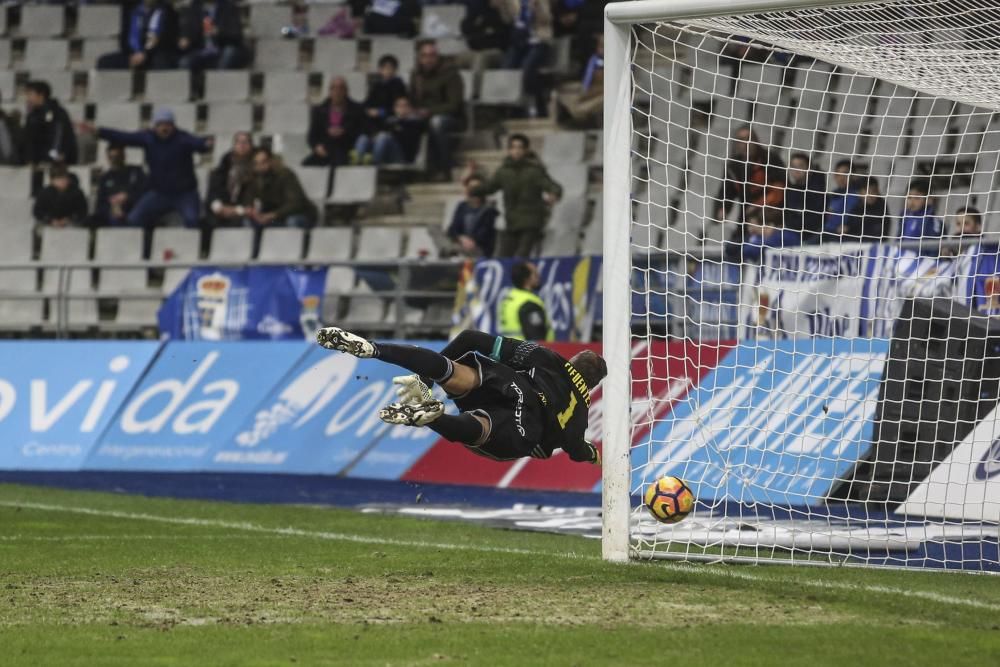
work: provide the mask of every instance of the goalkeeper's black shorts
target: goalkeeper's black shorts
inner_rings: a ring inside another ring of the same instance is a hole
[[[455,362],[478,369],[481,380],[480,386],[461,396],[452,398],[460,410],[485,417],[491,422],[490,436],[480,445],[464,444],[471,452],[496,460],[511,460],[525,457],[548,458],[552,451],[541,444],[543,436],[544,405],[538,391],[532,384],[528,375],[496,362],[475,352],[470,352],[463,355]]]

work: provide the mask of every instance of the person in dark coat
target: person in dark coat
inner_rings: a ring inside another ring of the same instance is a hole
[[[416,35],[417,29],[417,23],[420,16],[421,6],[418,0],[379,0],[369,3],[364,13],[363,25],[365,33],[371,35],[391,35],[403,37],[412,37]]]
[[[233,69],[244,67],[250,58],[243,37],[243,29],[239,8],[230,0],[194,0],[186,9],[182,15],[180,25],[179,49],[182,54],[179,64],[181,68],[196,70],[213,69]]]
[[[75,130],[69,115],[56,99],[51,97],[51,89],[48,83],[38,80],[28,81],[26,88],[27,112],[23,132],[22,158],[29,164],[40,164],[56,162],[67,164],[76,164],[78,159],[78,150]]]
[[[472,193],[484,183],[479,176],[471,175],[465,181],[466,199],[456,207],[446,234],[456,244],[461,255],[471,258],[493,256],[496,233],[495,225],[498,214],[497,209],[483,197]]]
[[[16,111],[9,113],[0,107],[0,165],[21,165],[22,133],[20,113]]]
[[[795,153],[790,157],[787,173],[787,180],[784,195],[784,229],[800,232],[803,244],[819,242],[823,228],[826,182],[822,173],[813,169],[809,156],[803,153]]]
[[[407,97],[398,97],[394,104],[392,114],[383,120],[383,129],[372,139],[367,135],[361,135],[356,143],[352,161],[371,162],[376,165],[391,164],[413,164],[420,149],[420,144],[427,126],[426,120],[415,110]]]
[[[857,199],[855,204],[844,218],[844,223],[839,232],[839,239],[835,238],[830,240],[869,242],[878,242],[888,238],[890,231],[891,218],[888,212],[886,200],[881,194],[878,181],[874,176],[862,176],[857,179]]]
[[[178,14],[169,0],[144,0],[126,13],[120,36],[119,51],[102,55],[98,60],[96,65],[98,69],[170,69],[177,65],[178,55],[179,23]]]
[[[198,137],[176,128],[172,110],[157,109],[153,116],[153,128],[134,132],[126,132],[102,127],[98,129],[98,138],[130,146],[144,148],[148,172],[149,187],[127,216],[127,224],[149,229],[161,218],[172,211],[179,212],[186,227],[198,227],[200,219],[200,202],[193,162],[193,154],[207,152],[212,148],[213,141],[211,137]]]
[[[49,184],[41,190],[35,200],[32,213],[38,222],[56,227],[63,227],[83,223],[87,216],[88,208],[86,197],[78,185],[71,176],[65,165],[55,164],[50,168],[49,177]]]
[[[505,50],[510,42],[510,27],[495,5],[489,0],[467,0],[466,14],[460,25],[461,32],[469,48],[474,51],[491,50]]]
[[[406,85],[398,75],[398,61],[396,57],[391,55],[383,55],[378,62],[378,78],[372,82],[368,95],[363,104],[366,113],[371,120],[371,126],[375,129],[383,129],[382,121],[392,115],[394,103],[399,98],[407,95]]]
[[[146,183],[146,174],[140,166],[125,164],[125,146],[113,143],[108,145],[106,153],[109,166],[99,175],[94,214],[92,218],[93,224],[98,226],[126,224],[128,214],[145,191]]]
[[[210,223],[217,226],[242,224],[242,219],[246,215],[242,205],[249,187],[254,177],[253,168],[254,146],[249,132],[241,131],[233,135],[232,149],[223,156],[219,163],[210,173],[207,194],[208,219]]]
[[[364,132],[366,125],[366,117],[363,106],[350,99],[346,80],[342,77],[335,77],[330,81],[328,98],[321,103],[312,108],[307,138],[313,152],[302,161],[304,166],[338,166],[347,164],[358,137]]]

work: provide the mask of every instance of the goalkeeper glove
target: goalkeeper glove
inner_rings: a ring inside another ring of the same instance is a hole
[[[602,459],[600,451],[592,443],[588,442],[586,444],[590,447],[592,454],[591,463],[598,466],[602,466]]]
[[[406,375],[404,376],[398,376],[393,378],[393,384],[397,385],[396,393],[401,403],[417,403],[425,401],[432,400],[431,389],[416,375]]]

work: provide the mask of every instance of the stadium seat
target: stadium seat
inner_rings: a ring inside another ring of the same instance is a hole
[[[18,32],[20,36],[33,38],[42,37],[54,37],[64,35],[66,28],[64,7],[61,3],[55,6],[47,5],[22,5],[20,23]]]
[[[27,69],[42,69],[59,70],[67,68],[69,61],[69,44],[68,40],[50,39],[30,39],[26,42],[22,66]]]
[[[547,257],[554,257],[576,255],[579,242],[579,234],[573,230],[549,227],[546,231],[541,245],[540,256]]]
[[[113,38],[93,38],[83,40],[80,61],[80,68],[86,70],[91,70],[95,68],[98,58],[104,54],[118,51],[119,47],[118,40]]]
[[[7,70],[8,71],[0,71],[0,95],[2,95],[4,100],[10,101],[14,99],[17,93],[16,78],[16,72]]]
[[[581,255],[603,255],[603,222],[594,219],[587,227],[584,234],[582,245],[580,251]]]
[[[254,230],[247,228],[219,228],[213,231],[208,257],[209,260],[219,262],[248,262],[252,257]]]
[[[563,192],[563,198],[569,198],[585,194],[588,184],[588,166],[581,164],[553,164],[548,166],[548,172],[552,179],[561,185]]]
[[[131,329],[143,327],[155,327],[158,323],[158,312],[162,304],[162,298],[137,298],[129,295],[128,297],[119,299],[117,310],[113,323],[116,327],[124,329]]]
[[[523,101],[523,72],[519,69],[511,70],[487,70],[482,73],[477,104],[484,105],[520,105]]]
[[[28,167],[18,167],[0,166],[0,192],[4,198],[31,198],[31,169]]]
[[[442,219],[442,229],[447,230],[451,223],[455,211],[461,202],[465,200],[465,196],[454,196],[448,198],[444,203]]]
[[[462,4],[449,4],[447,5],[429,5],[425,7],[422,16],[420,33],[422,37],[435,38],[456,37],[461,36],[461,23],[466,14],[466,6]]]
[[[29,75],[29,79],[46,81],[50,85],[52,92],[52,96],[61,102],[65,102],[71,100],[74,96],[74,73],[67,70],[32,70]]]
[[[0,39],[0,68],[6,70],[10,67],[11,59],[11,44],[10,40],[4,39]],[[13,71],[9,73],[13,75]]]
[[[339,167],[334,171],[332,192],[328,201],[333,204],[361,204],[371,201],[376,194],[377,174],[377,167],[357,166],[355,167]]]
[[[363,281],[359,281],[354,290],[355,295],[350,297],[344,319],[345,324],[358,328],[366,329],[377,328],[392,328],[386,326],[385,316],[386,312],[386,298],[374,296],[374,292]],[[360,292],[370,292],[373,296],[361,296],[356,294]]]
[[[314,41],[314,48],[311,69],[326,75],[337,74],[344,74],[357,70],[357,58],[358,46],[356,41],[331,38],[320,38]]]
[[[272,149],[274,153],[281,156],[286,165],[299,165],[306,156],[311,152],[308,143],[306,135],[298,132],[289,133],[283,132],[272,136]],[[265,132],[267,127],[267,114],[265,114]]]
[[[229,135],[239,130],[251,131],[253,127],[253,109],[251,105],[238,103],[219,103],[209,105],[205,131],[210,134]]]
[[[7,12],[3,11],[0,14],[0,35],[5,35],[7,32],[8,23],[7,18]]]
[[[353,230],[348,227],[322,227],[311,230],[308,250],[305,260],[311,262],[341,261],[350,259],[352,251],[353,239]]]
[[[40,261],[51,263],[79,263],[89,261],[89,233],[86,229],[71,227],[61,228],[41,226],[41,236]],[[89,292],[92,288],[90,269],[75,269],[70,272],[68,287],[73,293]],[[54,295],[59,291],[60,269],[49,268],[43,271],[42,291],[48,295]]]
[[[33,202],[27,195],[23,197],[14,197],[4,193],[0,197],[0,210],[2,214],[0,218],[0,229],[7,227],[23,227],[30,231],[34,222],[32,212]],[[16,254],[16,259],[31,259],[31,252],[26,255]],[[6,246],[0,245],[0,247],[4,247],[4,257],[10,256]]]
[[[112,265],[116,263],[138,263],[142,262],[143,242],[143,230],[138,228],[101,227],[96,230],[94,256],[95,263],[102,265]],[[99,294],[109,295],[147,291],[147,278],[145,269],[137,268],[101,268],[99,275]]]
[[[586,135],[582,132],[553,132],[545,135],[542,150],[541,158],[544,164],[574,164],[583,163]]]
[[[463,80],[463,98],[466,103],[470,102],[475,99],[478,93],[476,72],[468,69],[461,69],[459,72]]]
[[[255,4],[250,9],[250,15],[249,24],[250,34],[256,37],[262,37],[271,39],[280,37],[280,29],[291,24],[291,9],[289,5],[266,4]]]
[[[322,27],[326,25],[333,16],[342,9],[341,2],[333,2],[322,1],[310,3],[307,7],[307,22],[310,29],[313,34],[317,34],[317,41],[321,40],[332,41],[338,38],[318,36],[318,32]]]
[[[399,63],[398,73],[407,82],[416,62],[415,41],[410,39],[380,35],[371,37],[370,50],[369,71],[376,71],[378,59],[385,55],[390,54],[396,57]]]
[[[145,91],[144,96],[146,101],[155,105],[163,105],[168,106],[180,103],[185,103],[191,98],[190,73],[185,70],[169,70],[165,71],[150,71],[145,74]]]
[[[195,229],[159,227],[153,230],[152,245],[150,260],[158,262],[175,260],[182,261],[195,261],[199,260],[200,236],[200,231]],[[188,272],[188,268],[166,268],[164,275],[161,290],[164,295],[169,295],[181,283]]]
[[[70,173],[76,177],[80,187],[88,199],[92,196],[93,182],[92,165],[78,165],[68,167]]]
[[[78,6],[77,11],[78,13],[75,32],[78,37],[86,38],[105,37],[113,37],[118,34],[121,23],[121,8],[117,6],[87,4]]]
[[[430,233],[426,227],[421,226],[419,227],[410,227],[408,231],[408,236],[404,258],[409,259],[436,259],[439,255],[439,250]]]
[[[244,102],[250,98],[250,74],[244,71],[207,70],[205,74],[205,80],[203,101],[208,103],[217,102]]]
[[[305,236],[305,230],[298,228],[286,228],[277,227],[273,228],[265,228],[262,233],[260,246],[257,258],[259,261],[296,263],[302,258],[303,245]]]
[[[254,65],[256,70],[266,72],[296,70],[299,65],[299,56],[300,42],[296,40],[267,39],[257,41],[255,52],[255,58]]]
[[[139,130],[141,123],[141,108],[139,104],[131,103],[109,103],[96,105],[95,124],[99,127],[105,127],[130,131]]]
[[[740,76],[738,80],[735,93],[736,97],[753,102],[763,102],[773,104],[778,102],[784,74],[784,66],[771,63],[756,63],[744,61],[740,67]]]
[[[564,196],[553,207],[547,229],[563,230],[574,235],[578,236],[583,224],[586,212],[587,202],[585,195]]]
[[[295,165],[285,165],[294,169],[299,179],[304,191],[309,198],[314,201],[320,201],[325,200],[329,191],[330,169],[326,167],[299,167]]]
[[[169,108],[173,111],[175,118],[175,125],[179,128],[189,132],[195,132],[197,123],[197,106],[192,103],[169,104]]]
[[[301,133],[307,129],[309,121],[309,107],[303,102],[292,104],[269,104],[265,106],[263,119],[262,130],[264,134],[288,134]]]
[[[133,92],[133,79],[131,71],[94,70],[89,73],[88,84],[88,98],[92,101],[100,101],[99,107],[109,103],[124,102],[132,99]]]
[[[341,321],[341,315],[342,305],[346,307],[347,297],[341,296],[354,290],[355,274],[353,269],[346,267],[330,267],[327,272],[322,309],[322,322],[327,323],[333,323]]]
[[[371,227],[362,227],[359,234],[357,251],[355,259],[360,260],[376,260],[397,259],[401,256],[402,234],[401,229],[394,227],[383,227],[373,226]]]
[[[42,324],[44,311],[44,300],[40,298],[20,298],[0,297],[0,330],[11,331],[23,331]],[[21,292],[30,293],[35,291],[37,278],[35,269],[0,269],[0,279],[6,292]]]
[[[264,101],[268,103],[275,103],[288,104],[305,102],[308,90],[308,76],[306,72],[272,72],[267,74],[264,79],[263,94]]]

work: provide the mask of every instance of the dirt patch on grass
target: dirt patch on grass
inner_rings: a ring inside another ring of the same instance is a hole
[[[373,578],[298,576],[263,578],[250,573],[211,577],[180,568],[133,571],[126,577],[96,575],[91,579],[28,581],[0,584],[0,626],[40,623],[78,624],[87,623],[127,624],[168,629],[180,625],[229,624],[243,625],[310,622],[373,624],[418,623],[517,622],[554,625],[645,626],[683,626],[710,623],[777,624],[816,624],[849,621],[854,619],[815,600],[754,597],[748,600],[745,593],[717,588],[645,583],[629,585],[567,580],[546,585],[500,585],[440,577],[431,572],[406,577],[389,573]]]

